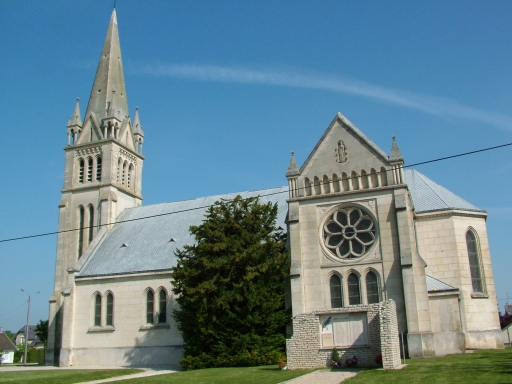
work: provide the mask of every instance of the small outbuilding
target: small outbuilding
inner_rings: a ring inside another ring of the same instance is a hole
[[[0,356],[0,363],[3,364],[12,364],[14,360],[14,352],[16,351],[16,347],[5,333],[4,334],[1,328],[0,329],[0,350],[2,350],[4,354]]]

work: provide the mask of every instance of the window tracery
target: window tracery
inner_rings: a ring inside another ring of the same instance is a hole
[[[352,206],[337,209],[331,214],[324,223],[323,228],[323,241],[326,248],[336,257],[342,259],[350,259],[362,257],[367,253],[376,241],[376,225],[373,218],[361,208]]]

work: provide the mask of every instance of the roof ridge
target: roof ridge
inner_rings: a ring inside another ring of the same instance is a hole
[[[265,188],[261,189],[244,191],[233,192],[221,194],[207,196],[203,196],[190,199],[179,200],[159,203],[148,205],[137,207],[126,208],[123,212],[131,211],[135,209],[147,208],[169,204],[185,202],[209,198],[214,198],[229,195],[233,195],[247,193],[253,193],[261,191],[275,190],[282,189],[288,189],[288,186],[280,186],[278,187]]]

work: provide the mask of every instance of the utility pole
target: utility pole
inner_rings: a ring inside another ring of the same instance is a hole
[[[28,347],[29,327],[30,305],[31,301],[31,295],[22,289],[20,289],[21,291],[25,293],[29,296],[28,301],[27,319],[26,323],[25,332],[25,340],[24,357],[23,364],[27,366],[27,353]],[[36,294],[36,295],[40,293],[40,291],[39,290]]]

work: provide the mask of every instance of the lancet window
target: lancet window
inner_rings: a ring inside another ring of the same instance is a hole
[[[79,209],[78,215],[79,213],[79,220],[78,241],[78,258],[80,258],[82,254],[83,246],[84,225],[85,221],[85,214],[83,206],[79,206],[78,211]]]
[[[102,167],[102,160],[101,156],[97,156],[99,157],[96,157],[96,179],[97,181],[101,181]]]
[[[332,275],[330,279],[330,292],[331,304],[331,308],[340,308],[343,306],[342,293],[342,288],[341,281],[340,277],[336,275]]]
[[[98,292],[95,297],[94,312],[94,326],[101,326],[101,303],[102,299],[100,294]]]
[[[79,183],[83,183],[84,181],[84,161],[81,157],[79,160],[79,174],[78,179]]]
[[[366,274],[366,284],[367,298],[368,304],[371,304],[380,302],[379,287],[377,275],[374,272],[370,271]]]
[[[107,295],[107,299],[106,318],[106,325],[109,326],[113,326],[114,308],[114,303],[113,294],[109,292]]]
[[[484,292],[483,287],[483,281],[481,272],[480,261],[480,257],[478,243],[475,233],[471,229],[466,232],[466,241],[468,252],[468,257],[469,261],[473,292]]]
[[[347,281],[348,283],[349,305],[356,305],[361,304],[361,299],[359,282],[359,278],[355,273],[351,273],[348,277]]]
[[[89,214],[88,233],[88,244],[90,244],[93,238],[94,232],[93,233],[94,225],[94,207],[91,205],[89,205],[88,208]]]
[[[146,323],[149,324],[153,324],[154,322],[154,295],[153,291],[149,290],[148,290],[146,294]]]
[[[166,312],[167,304],[167,295],[166,291],[162,289],[159,293],[159,305],[158,322],[159,324],[166,323],[167,319],[167,310]]]
[[[87,160],[87,181],[92,181],[93,169],[93,160],[90,156]]]

